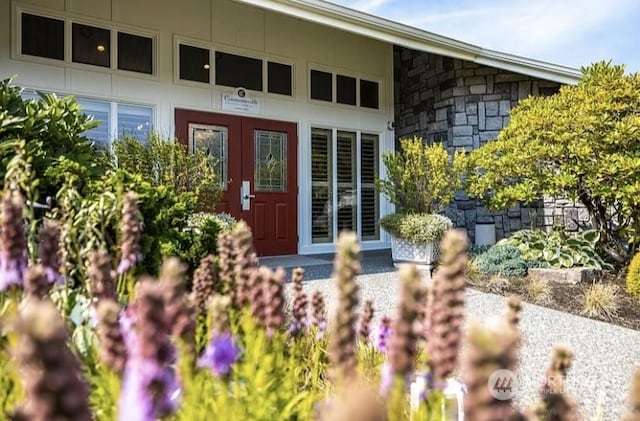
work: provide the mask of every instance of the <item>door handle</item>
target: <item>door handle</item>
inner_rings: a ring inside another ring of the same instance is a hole
[[[250,186],[250,181],[244,180],[242,182],[240,195],[241,201],[241,207],[244,212],[250,210],[251,204],[251,199],[256,197],[254,196],[256,195],[250,194],[251,189]]]

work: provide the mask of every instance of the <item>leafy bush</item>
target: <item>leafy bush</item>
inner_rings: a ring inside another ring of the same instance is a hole
[[[448,229],[452,228],[452,221],[444,216],[436,214],[392,214],[386,216],[380,220],[381,227],[396,237],[417,243],[437,242]]]
[[[634,257],[631,262],[628,269],[626,277],[626,287],[628,292],[637,298],[640,298],[640,251]]]
[[[599,269],[611,267],[596,252],[600,235],[596,230],[590,230],[577,233],[568,234],[560,227],[548,232],[541,230],[522,230],[515,233],[509,238],[501,240],[498,244],[508,244],[519,248],[522,253],[524,259],[545,266],[564,268],[583,266],[595,267]]]
[[[452,163],[445,147],[441,144],[427,145],[419,138],[401,140],[401,153],[384,153],[383,160],[386,170],[386,179],[380,179],[376,181],[376,186],[398,209],[402,213],[434,213],[441,212],[453,198],[460,185],[461,161],[456,154]]]
[[[15,141],[24,140],[30,157],[36,178],[40,180],[37,193],[41,197],[54,196],[64,181],[65,171],[73,166],[81,172],[84,183],[100,178],[108,165],[106,155],[97,151],[91,140],[83,136],[84,132],[97,126],[90,116],[83,114],[80,106],[72,97],[60,98],[53,94],[44,95],[38,100],[26,100],[21,97],[22,89],[12,85],[12,79],[0,80],[0,179],[4,179],[7,164],[15,152]],[[64,162],[69,164],[59,165]]]
[[[521,251],[517,247],[506,244],[494,245],[485,252],[477,256],[472,262],[480,272],[490,275],[499,275],[513,277],[521,277],[526,276],[528,267],[527,262],[523,259]]]
[[[231,232],[237,222],[231,215],[224,213],[217,214],[197,213],[188,216],[185,228],[183,228],[180,243],[171,245],[180,249],[166,250],[162,254],[166,256],[175,255],[188,264],[191,270],[195,269],[199,264],[201,259],[208,254],[217,255],[217,242],[218,234],[225,232]]]
[[[215,173],[213,160],[200,151],[189,152],[185,146],[176,141],[163,139],[157,134],[152,134],[146,144],[132,137],[126,137],[114,143],[114,153],[117,167],[133,174],[139,175],[153,186],[170,186],[178,194],[189,192],[194,193],[197,198],[197,210],[201,212],[213,212],[221,193],[219,175]]]
[[[536,202],[545,195],[575,199],[585,206],[596,229],[600,234],[600,245],[609,256],[621,265],[628,263],[640,242],[640,196],[637,191],[640,180],[640,118],[640,78],[638,74],[625,75],[624,67],[601,62],[582,69],[583,76],[576,86],[563,86],[558,94],[547,97],[530,97],[522,101],[512,110],[509,123],[500,133],[497,140],[489,142],[470,154],[469,167],[474,170],[467,176],[467,191],[472,195],[485,198],[492,208],[505,209],[515,204]]]

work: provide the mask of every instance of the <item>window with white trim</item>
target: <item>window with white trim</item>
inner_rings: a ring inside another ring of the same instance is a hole
[[[375,181],[379,175],[379,136],[376,134],[318,128],[311,128],[311,236],[313,244],[332,243],[341,230],[356,231],[362,241],[380,241],[379,217],[380,213],[379,193],[375,190]]]
[[[106,21],[94,23],[84,21],[82,17],[68,16],[58,16],[54,11],[50,17],[48,11],[23,10],[21,6],[15,8],[18,24],[14,35],[16,39],[17,55],[25,58],[29,57],[61,62],[67,66],[79,64],[99,67],[113,71],[124,71],[153,76],[156,65],[156,45],[157,33],[146,30],[129,30],[128,26],[123,28],[112,22]],[[70,50],[70,54],[64,53]]]

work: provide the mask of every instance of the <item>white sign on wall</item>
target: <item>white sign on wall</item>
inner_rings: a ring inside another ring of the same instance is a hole
[[[260,112],[260,103],[258,99],[249,95],[249,93],[243,88],[238,88],[231,94],[222,94],[222,109],[228,111],[258,113]]]

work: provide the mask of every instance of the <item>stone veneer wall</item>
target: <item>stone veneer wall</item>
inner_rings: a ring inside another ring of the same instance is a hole
[[[496,138],[500,130],[508,123],[510,110],[522,99],[532,95],[553,95],[561,87],[558,83],[539,79],[465,61],[399,47],[394,48],[395,131],[397,140],[417,135],[427,142],[443,142],[451,153],[455,150],[470,151]],[[568,230],[577,230],[579,225],[588,224],[588,216],[584,209],[574,203],[546,199],[531,207],[516,207],[500,212],[490,212],[476,200],[468,197],[462,190],[456,196],[453,204],[446,211],[457,227],[465,227],[473,241],[475,237],[475,223],[495,223],[497,239],[503,238],[512,232],[533,226],[548,227],[555,224],[564,224]]]

